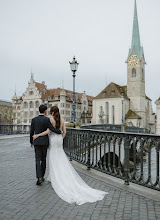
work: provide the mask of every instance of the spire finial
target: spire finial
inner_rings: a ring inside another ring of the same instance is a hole
[[[131,55],[133,51],[139,56],[140,59],[142,56],[142,49],[140,41],[139,27],[138,20],[137,5],[137,4],[136,0],[134,0],[134,11],[133,24],[132,39],[131,47],[129,51],[129,56]]]
[[[134,13],[134,17],[137,17],[137,5],[136,0],[135,0]]]

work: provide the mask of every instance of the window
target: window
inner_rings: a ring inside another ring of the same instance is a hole
[[[134,67],[132,70],[132,77],[135,78],[136,76],[136,69]]]
[[[109,104],[110,103],[106,102],[106,123],[109,124]]]
[[[24,112],[24,118],[27,118],[28,116],[28,112]]]
[[[86,101],[83,101],[83,104],[86,105]]]
[[[113,124],[115,124],[115,108],[116,107],[112,106],[112,116]]]
[[[64,110],[61,110],[61,114],[64,115]]]
[[[61,103],[61,107],[65,107],[65,103]]]
[[[30,108],[34,108],[32,107],[34,106],[32,101],[30,101]]]
[[[18,105],[17,110],[20,110],[20,106],[19,107]]]
[[[26,102],[24,102],[24,108],[28,108],[28,103]]]
[[[35,93],[33,91],[29,91],[29,95],[33,95]]]
[[[33,117],[33,111],[30,111],[30,117]]]
[[[19,113],[17,113],[17,117],[20,117],[22,115]]]
[[[70,115],[70,111],[66,111],[66,115],[70,116],[68,115]]]
[[[39,101],[36,101],[36,108],[40,107],[39,106]]]
[[[66,108],[70,108],[70,104],[66,104]]]

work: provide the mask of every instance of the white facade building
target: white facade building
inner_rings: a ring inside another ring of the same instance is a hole
[[[72,105],[73,99],[72,101],[73,92],[71,91],[59,88],[55,89],[47,89],[47,87],[44,82],[40,83],[35,82],[33,78],[33,75],[31,75],[31,78],[28,84],[28,86],[24,94],[19,98],[17,98],[16,93],[12,99],[13,113],[13,124],[28,125],[31,123],[32,118],[38,115],[39,115],[39,106],[42,104],[46,104],[48,108],[48,117],[50,114],[50,108],[54,105],[58,106],[62,117],[66,122],[70,122],[72,109]],[[86,95],[85,92],[83,93],[75,93],[76,95],[76,110],[77,122],[82,123],[86,123],[82,120],[81,116],[85,109],[86,111],[87,118],[86,116],[87,123],[91,123],[92,107],[92,101],[93,97],[91,96]]]

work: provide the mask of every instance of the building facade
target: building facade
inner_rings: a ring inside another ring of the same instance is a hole
[[[29,125],[31,122],[32,118],[38,115],[39,115],[39,107],[42,103],[43,104],[47,105],[48,109],[47,116],[50,116],[50,109],[53,105],[58,107],[60,111],[60,113],[62,117],[66,122],[70,122],[71,118],[72,108],[72,102],[73,92],[65,89],[60,88],[54,89],[47,89],[47,85],[46,87],[44,80],[42,83],[35,82],[33,78],[33,75],[31,73],[31,78],[28,84],[28,86],[25,92],[21,97],[17,98],[16,92],[12,100],[14,124],[25,125]],[[77,122],[81,124],[82,123],[91,123],[92,107],[92,101],[93,97],[91,96],[86,95],[86,93],[79,93],[75,92],[76,100],[76,110]],[[84,121],[82,116],[83,112],[87,113],[86,121]]]
[[[126,123],[124,124],[145,128],[147,128],[153,132],[155,132],[155,115],[152,109],[152,100],[146,96],[145,89],[145,63],[146,65],[145,58],[143,48],[140,42],[140,37],[139,30],[137,9],[136,0],[135,1],[134,12],[133,27],[131,49],[130,47],[129,51],[126,63],[127,63],[127,86],[121,86],[114,83],[110,83],[104,90],[93,99],[93,114],[92,123],[94,124],[98,123],[119,124]]]
[[[12,103],[7,101],[1,100],[0,101],[0,123],[1,125],[6,124],[11,124],[13,123],[12,112]]]

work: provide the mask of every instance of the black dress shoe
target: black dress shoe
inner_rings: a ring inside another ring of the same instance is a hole
[[[42,182],[46,181],[45,180],[44,176],[43,178],[42,176]]]
[[[40,179],[39,177],[36,183],[36,185],[41,185],[42,181],[41,177]]]

